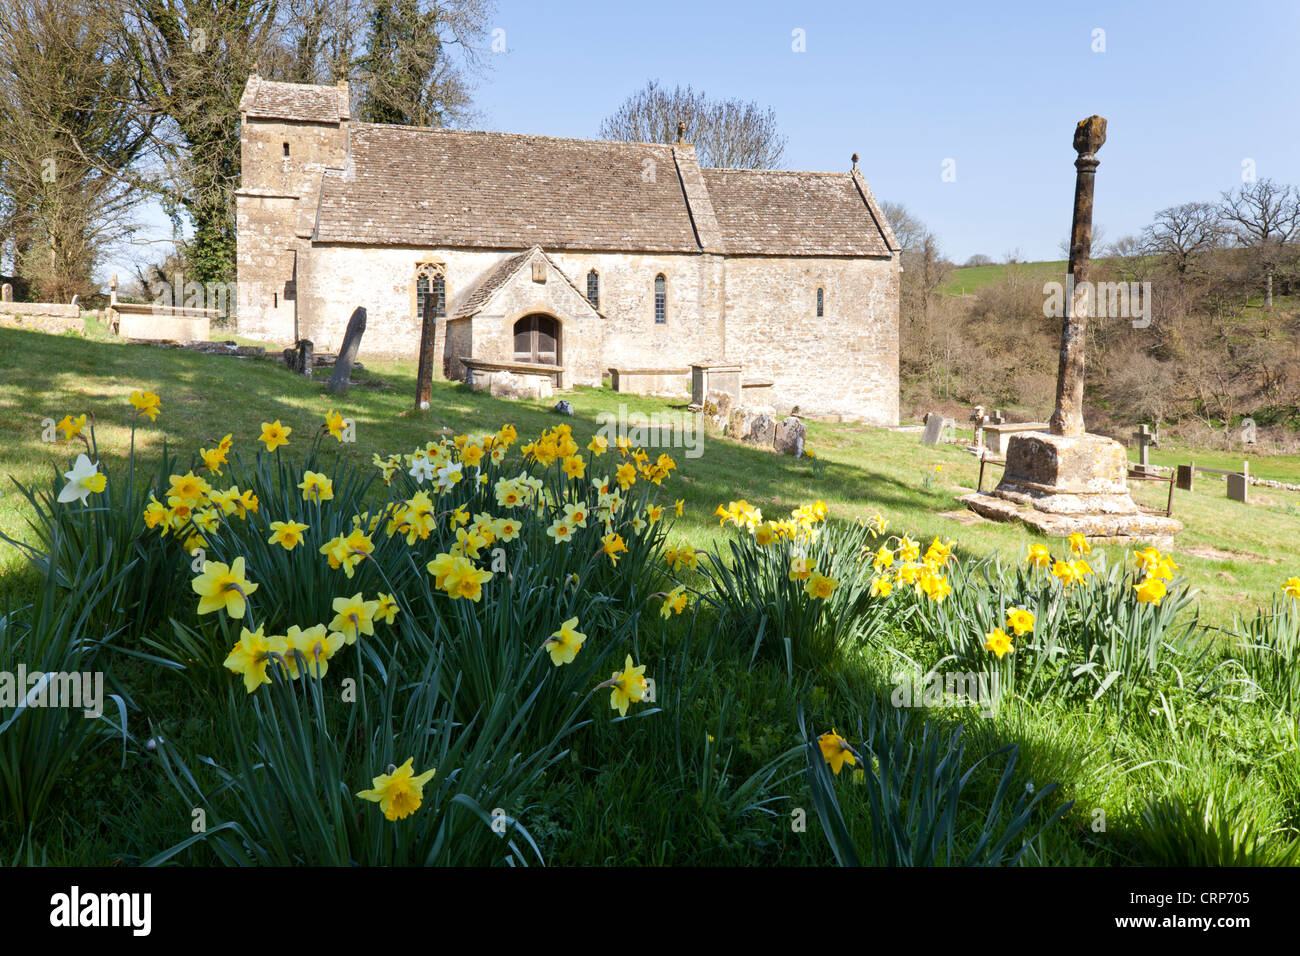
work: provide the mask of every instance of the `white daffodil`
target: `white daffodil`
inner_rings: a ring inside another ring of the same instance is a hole
[[[98,472],[98,463],[92,463],[86,455],[83,453],[78,455],[72,470],[64,474],[69,482],[59,494],[57,501],[64,504],[78,499],[83,503],[90,494],[103,492],[106,485],[106,476]]]
[[[416,454],[412,459],[412,466],[408,473],[422,485],[425,481],[431,480],[434,476],[435,469],[433,464],[427,456],[422,454]]]

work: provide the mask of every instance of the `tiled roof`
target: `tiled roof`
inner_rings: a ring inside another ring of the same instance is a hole
[[[571,291],[594,315],[603,317],[603,313],[591,305],[586,296],[559,266],[540,248],[540,247],[536,246],[517,255],[501,260],[489,270],[455,311],[453,319],[469,317],[482,310],[496,293],[508,284],[534,256],[539,256],[546,261],[550,269],[560,277]]]
[[[261,119],[284,119],[308,122],[337,123],[350,117],[347,85],[329,86],[273,82],[252,75],[247,82],[239,108],[250,117]]]
[[[706,168],[702,171],[727,253],[735,255],[890,255],[890,248],[850,173],[828,173]]]
[[[354,123],[348,169],[328,172],[323,183],[316,241],[510,249],[538,245],[548,249],[679,252],[697,252],[699,246],[670,145],[595,141],[490,132],[457,131]]]

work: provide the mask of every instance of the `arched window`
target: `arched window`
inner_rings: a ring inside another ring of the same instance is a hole
[[[587,298],[593,309],[599,310],[599,301],[600,297],[599,288],[599,276],[596,270],[592,268],[587,275]]]
[[[445,279],[439,266],[424,265],[418,268],[416,288],[416,320],[422,320],[425,313],[426,303],[431,304],[433,318],[444,318],[446,314],[446,302]]]
[[[824,317],[824,290],[820,286],[816,291],[816,317]]]
[[[654,285],[654,320],[656,324],[666,324],[666,280],[663,274],[655,276]]]

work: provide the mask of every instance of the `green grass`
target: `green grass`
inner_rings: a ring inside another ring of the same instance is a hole
[[[1067,260],[1007,264],[997,264],[959,268],[955,269],[945,282],[936,290],[942,294],[957,295],[973,294],[985,287],[996,284],[1012,273],[1044,281],[1064,276],[1067,266]]]
[[[132,389],[148,388],[162,396],[163,412],[156,423],[140,422],[137,448],[146,454],[166,441],[183,459],[233,432],[237,448],[252,452],[262,422],[278,419],[295,429],[293,441],[304,441],[332,407],[356,421],[356,453],[364,458],[409,449],[448,428],[456,432],[510,422],[527,435],[561,421],[549,402],[503,401],[445,382],[435,383],[431,409],[413,411],[415,362],[370,362],[347,397],[334,399],[321,381],[292,376],[279,362],[215,356],[86,338],[48,336],[31,332],[0,329],[0,531],[19,538],[26,533],[26,506],[9,479],[47,482],[53,464],[65,471],[78,448],[42,443],[41,420],[93,411],[101,455],[114,464],[125,459],[133,410],[126,400]],[[997,549],[1014,559],[1029,541],[1043,539],[1020,526],[981,521],[967,526],[944,513],[967,514],[956,499],[976,487],[977,461],[957,446],[924,447],[916,434],[858,425],[811,422],[807,442],[820,461],[797,460],[757,450],[710,432],[700,458],[687,459],[681,449],[669,449],[680,465],[674,493],[687,501],[683,528],[697,546],[705,546],[721,534],[712,513],[719,503],[743,497],[773,516],[820,497],[839,518],[869,517],[878,511],[891,521],[891,531],[957,539],[962,552],[979,556]],[[1202,611],[1208,619],[1226,624],[1234,613],[1266,604],[1283,579],[1300,571],[1293,547],[1300,493],[1253,488],[1250,505],[1227,501],[1224,483],[1206,477],[1190,492],[1175,492],[1175,515],[1186,524],[1174,552],[1192,583],[1203,591]],[[565,397],[575,406],[574,432],[583,444],[597,430],[596,416],[623,406],[648,413],[668,408],[669,402],[580,387]],[[21,577],[22,562],[14,548],[0,545],[0,586]],[[1300,460],[1260,458],[1256,473],[1270,477],[1300,473]],[[1158,463],[1190,460],[1213,467],[1211,453],[1160,448],[1153,457]],[[1146,504],[1163,506],[1164,486],[1139,485],[1134,494]],[[986,487],[997,481],[997,468],[986,473]]]
[[[595,699],[567,754],[530,795],[525,821],[551,864],[828,865],[834,861],[804,769],[800,714],[812,735],[836,728],[859,747],[874,708],[884,707],[902,654],[926,668],[941,667],[955,637],[978,648],[984,638],[953,616],[945,632],[904,616],[885,621],[880,632],[817,660],[787,664],[776,640],[753,660],[756,636],[736,612],[701,609],[670,621],[610,592],[611,616],[636,631],[637,654],[659,685],[658,713],[611,723],[607,700]],[[957,857],[986,823],[984,809],[996,803],[1008,745],[1019,748],[1006,799],[1059,782],[1030,832],[1067,799],[1074,809],[1026,849],[1025,862],[1064,865],[1165,864],[1283,860],[1257,844],[1284,846],[1300,823],[1300,754],[1294,714],[1203,691],[1198,682],[1209,666],[1184,655],[1144,680],[1141,696],[1126,711],[1051,694],[1017,696],[987,720],[958,707],[907,713],[888,727],[903,749],[963,730],[965,768],[987,757],[961,794]],[[300,455],[331,407],[357,422],[357,454],[366,468],[372,454],[404,452],[440,433],[515,424],[523,440],[565,421],[584,445],[603,411],[662,411],[669,403],[583,388],[566,395],[577,415],[561,419],[546,402],[506,402],[437,382],[430,411],[413,412],[414,364],[371,362],[342,400],[275,363],[126,345],[95,333],[79,338],[0,330],[0,475],[48,485],[52,463],[62,470],[76,449],[41,443],[41,419],[94,412],[101,453],[118,475],[132,420],[129,391],[147,387],[162,396],[163,416],[139,426],[137,445],[149,462],[164,440],[185,459],[231,431],[238,454],[252,459],[260,423],[278,418],[294,429],[289,450]],[[679,467],[662,491],[688,503],[668,542],[687,536],[698,546],[737,535],[710,516],[717,505],[742,496],[771,516],[820,498],[838,520],[883,513],[894,531],[957,539],[968,557],[1000,551],[1013,563],[1033,534],[1017,526],[965,521],[956,498],[974,487],[978,464],[958,446],[924,447],[917,433],[812,422],[808,440],[817,460],[793,460],[709,434],[699,459],[669,448]],[[158,733],[178,752],[232,766],[250,740],[231,730],[224,692],[233,676],[212,667],[215,694],[137,656],[117,652],[107,659],[112,678],[131,698],[129,746],[110,738],[63,777],[37,831],[15,835],[0,804],[0,861],[75,865],[136,864],[189,837],[193,803],[178,800],[145,740]],[[1207,480],[1175,498],[1175,513],[1187,524],[1174,555],[1201,597],[1202,616],[1217,623],[1266,603],[1293,567],[1296,494],[1259,492],[1250,506],[1227,502],[1222,482]],[[868,792],[846,773],[830,782],[846,823],[843,837],[863,849],[870,841]],[[0,552],[0,586],[30,600],[40,582],[12,548]],[[0,530],[22,536],[28,514],[7,478],[0,496]],[[216,863],[213,851],[201,844],[179,854],[177,863]],[[980,600],[961,588],[946,606],[952,615]],[[768,619],[768,633],[791,633],[792,626]],[[1160,492],[1143,487],[1138,496],[1154,505]],[[790,825],[800,811],[807,815],[806,831]],[[609,637],[592,629],[592,650]],[[247,706],[239,688],[230,707]],[[1203,465],[1212,457],[1187,451]]]

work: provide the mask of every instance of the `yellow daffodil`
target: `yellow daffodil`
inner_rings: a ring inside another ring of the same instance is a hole
[[[576,630],[578,623],[578,617],[573,617],[563,622],[559,630],[553,633],[545,643],[545,647],[549,651],[553,664],[557,667],[568,663],[572,663],[586,639],[586,635]]]
[[[329,625],[329,630],[341,633],[350,646],[362,635],[374,635],[373,621],[380,602],[363,600],[360,591],[351,597],[341,597],[333,599],[332,606],[335,616]]]
[[[64,441],[69,441],[80,434],[86,422],[87,418],[86,413],[74,418],[70,415],[65,415],[63,419],[56,425],[56,430],[62,432],[64,436]]]
[[[996,628],[986,634],[985,649],[995,654],[999,660],[1007,653],[1015,653],[1011,638],[1002,628]]]
[[[491,571],[478,569],[468,558],[456,557],[453,561],[451,567],[446,576],[443,587],[450,597],[454,599],[466,598],[474,602],[479,601],[482,595],[482,585],[490,581],[493,576]]]
[[[203,572],[191,582],[193,591],[200,596],[198,611],[200,615],[223,609],[231,619],[242,619],[246,610],[246,599],[260,586],[245,579],[245,559],[241,556],[234,559],[231,565],[210,561],[205,561]]]
[[[611,709],[618,709],[620,716],[625,716],[631,703],[643,700],[648,690],[647,682],[644,677],[645,665],[634,666],[631,655],[627,655],[623,670],[614,672],[609,683],[612,688],[611,695]]]
[[[1158,606],[1167,593],[1167,589],[1163,580],[1156,577],[1149,576],[1139,584],[1133,585],[1137,599],[1141,603],[1148,603]]]
[[[674,614],[681,614],[689,603],[689,595],[684,585],[678,585],[665,595],[660,611],[661,617],[667,619]]]
[[[129,400],[136,410],[137,416],[147,416],[151,421],[155,420],[160,412],[160,397],[153,392],[136,390],[131,393]]]
[[[1038,544],[1029,545],[1027,557],[1027,562],[1036,568],[1041,569],[1050,567],[1052,563],[1050,552],[1046,546]]]
[[[264,443],[268,452],[275,451],[278,447],[289,444],[288,438],[292,431],[289,427],[282,426],[278,419],[273,423],[261,423],[262,432],[258,439]]]
[[[339,442],[343,441],[344,436],[345,422],[341,414],[336,411],[331,409],[325,418],[325,427],[329,434],[336,438]]]
[[[273,533],[268,540],[268,544],[278,544],[288,551],[292,550],[304,541],[304,532],[308,529],[308,525],[291,520],[283,522],[279,521],[271,522],[270,527]]]
[[[1287,596],[1293,599],[1300,599],[1300,577],[1291,577],[1284,582],[1282,588],[1282,593]]]
[[[1080,532],[1073,532],[1068,537],[1068,543],[1071,553],[1076,556],[1081,556],[1090,553],[1091,547],[1087,540],[1086,536]]]
[[[321,502],[333,499],[332,481],[329,477],[321,473],[310,471],[305,471],[303,481],[296,486],[303,491],[303,500]]]
[[[378,803],[388,821],[397,821],[414,813],[422,803],[424,786],[435,776],[436,768],[417,775],[413,772],[413,756],[399,768],[390,766],[388,773],[373,777],[371,789],[358,792],[357,796],[368,801]]]
[[[1007,626],[1013,630],[1017,636],[1022,636],[1033,631],[1035,621],[1035,615],[1027,609],[1014,607],[1007,610]]]
[[[822,575],[819,571],[814,571],[806,581],[804,587],[807,594],[813,598],[823,600],[829,599],[834,590],[837,586],[838,582],[830,577]]]
[[[392,625],[400,609],[393,596],[379,591],[377,598],[377,607],[374,616],[375,620],[382,620],[387,624]]]
[[[823,758],[831,768],[834,774],[838,775],[846,762],[850,767],[856,766],[856,756],[846,740],[833,728],[831,732],[819,735],[818,742]]]
[[[618,533],[610,533],[601,537],[602,546],[601,551],[610,558],[612,565],[616,565],[618,560],[618,554],[628,550],[623,538]]]
[[[261,685],[272,683],[267,668],[271,660],[271,641],[263,634],[263,628],[259,627],[255,632],[250,632],[245,628],[241,628],[240,638],[223,663],[225,667],[235,673],[242,675],[247,692],[251,694]]]

